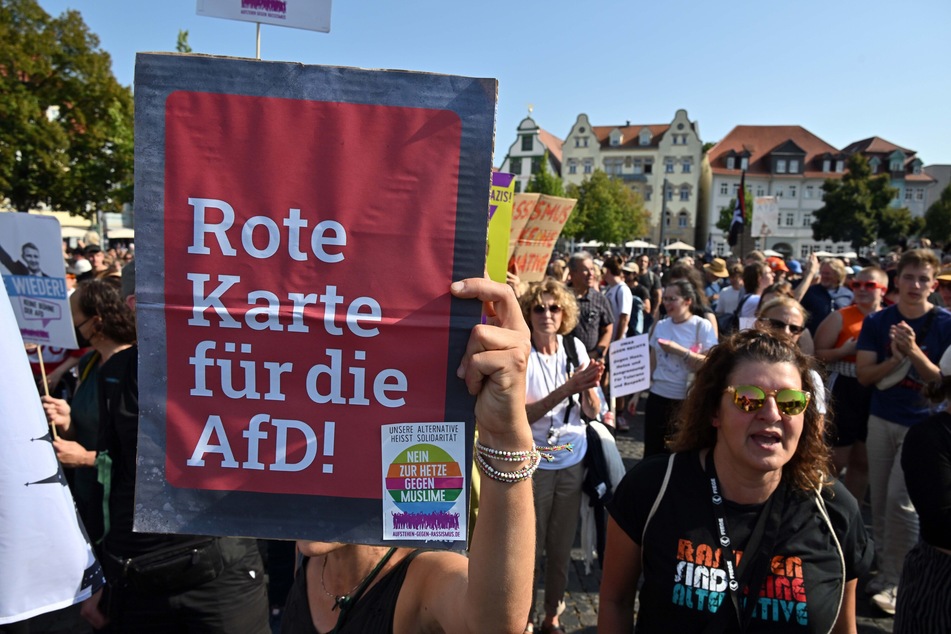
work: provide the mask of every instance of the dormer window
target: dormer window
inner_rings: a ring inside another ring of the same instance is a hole
[[[775,169],[776,173],[782,174],[787,172],[787,163],[785,159],[776,159],[776,167]]]
[[[610,144],[613,148],[621,145],[623,141],[623,135],[618,129],[614,129],[610,135]]]
[[[533,145],[533,139],[531,135],[523,135],[521,138],[521,150],[528,152],[532,151]]]
[[[889,167],[890,171],[895,172],[902,171],[902,163],[900,159],[891,159],[889,163]]]
[[[922,170],[922,166],[921,162],[916,160],[913,164],[912,167],[912,173],[916,175],[920,175]]]
[[[649,129],[642,129],[639,134],[639,146],[646,146],[650,145],[651,141],[651,134]]]
[[[840,159],[836,161],[835,168],[836,173],[843,173],[844,171],[844,161]]]
[[[800,163],[798,159],[791,159],[789,163],[789,173],[798,174],[800,170]]]
[[[726,159],[726,165],[727,169],[735,169],[735,157],[729,155]]]
[[[825,172],[829,172],[831,168],[831,161],[828,159],[824,159],[822,163],[822,171]]]
[[[878,157],[872,157],[869,161],[869,165],[871,173],[876,174],[878,173],[881,161]]]
[[[748,157],[742,157],[740,160],[740,169],[743,170],[747,170],[748,168],[748,161],[749,161]]]

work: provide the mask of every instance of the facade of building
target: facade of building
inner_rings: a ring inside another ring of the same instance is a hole
[[[659,244],[682,240],[691,244],[698,239],[696,220],[700,190],[700,163],[702,155],[702,144],[697,123],[689,120],[686,110],[677,110],[672,122],[663,124],[634,124],[630,122],[616,126],[592,126],[586,113],[578,116],[563,145],[562,177],[566,185],[579,185],[598,168],[610,175],[620,179],[641,196],[650,215],[651,236],[641,236]],[[661,227],[662,212],[665,221]]]
[[[560,177],[562,170],[562,140],[538,126],[530,115],[520,122],[517,131],[517,139],[510,147],[500,168],[501,172],[515,174],[515,192],[524,192],[534,174],[543,168]],[[548,163],[543,162],[546,151],[548,152]]]
[[[951,165],[943,165],[937,164],[924,167],[924,172],[935,180],[934,184],[928,188],[925,197],[925,210],[940,199],[942,193],[951,183]]]
[[[936,183],[935,179],[925,172],[923,162],[915,156],[916,152],[896,145],[878,137],[872,137],[852,143],[842,151],[849,156],[859,152],[867,158],[873,174],[889,174],[891,186],[899,191],[892,203],[892,207],[907,207],[914,217],[922,217],[928,206],[927,199],[928,192]]]
[[[848,243],[816,242],[812,236],[813,212],[823,206],[821,186],[827,178],[841,178],[846,169],[847,155],[801,126],[741,126],[736,127],[706,153],[703,160],[702,169],[703,208],[698,223],[701,230],[710,232],[715,252],[719,255],[731,253],[726,233],[716,227],[722,208],[728,207],[737,194],[741,175],[745,171],[745,187],[754,197],[775,195],[779,208],[778,225],[767,229],[766,235],[756,235],[758,248],[771,249],[797,259],[822,250],[834,253],[843,253],[853,250]]]

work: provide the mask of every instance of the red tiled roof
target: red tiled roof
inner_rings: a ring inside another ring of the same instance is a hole
[[[770,152],[789,141],[793,142],[806,153],[803,174],[791,176],[798,178],[806,177],[815,178],[842,176],[833,172],[821,172],[821,165],[816,165],[816,158],[827,153],[834,155],[840,154],[837,149],[801,126],[789,125],[767,126],[740,125],[733,128],[724,138],[708,151],[708,158],[713,174],[740,174],[739,160],[736,161],[736,169],[731,170],[726,168],[725,157],[731,150],[737,154],[749,152],[749,166],[746,172],[752,175],[766,175],[771,173],[771,165],[768,159]]]
[[[548,150],[552,158],[556,161],[559,166],[562,164],[562,152],[563,140],[543,129],[539,127],[538,135],[541,142]]]
[[[635,125],[613,126],[592,126],[592,131],[598,139],[600,144],[609,149],[613,147],[618,148],[632,149],[642,147],[656,147],[665,132],[670,128],[670,124],[633,124]],[[640,146],[639,141],[639,132],[646,127],[650,129],[652,136],[650,146]],[[622,135],[622,143],[618,146],[610,146],[610,134],[614,129],[618,129]]]
[[[916,153],[915,152],[894,144],[877,136],[854,142],[848,145],[843,151],[848,154],[852,154],[858,152],[865,154],[889,154],[897,150],[902,152],[907,155]]]

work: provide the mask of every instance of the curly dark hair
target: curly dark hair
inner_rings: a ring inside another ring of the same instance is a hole
[[[103,278],[87,280],[79,284],[71,300],[83,315],[90,318],[99,316],[98,332],[117,343],[124,344],[132,344],[137,340],[135,315],[131,308],[123,301],[118,280]]]
[[[722,402],[722,396],[734,371],[739,365],[750,362],[789,363],[798,368],[803,390],[815,395],[815,386],[812,373],[814,362],[787,339],[750,328],[727,338],[711,350],[696,376],[695,381],[677,415],[674,434],[669,447],[676,452],[713,447],[717,441],[717,430],[711,423]],[[795,454],[783,468],[783,475],[794,489],[814,490],[832,483],[830,450],[824,439],[825,423],[813,397],[804,413],[803,429]]]

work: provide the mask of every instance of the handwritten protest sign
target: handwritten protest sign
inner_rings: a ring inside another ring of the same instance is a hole
[[[2,213],[0,219],[0,270],[24,342],[68,348],[77,348],[68,301],[60,224],[55,218],[21,213]]]
[[[512,256],[522,281],[527,282],[539,281],[543,279],[556,241],[578,200],[543,195],[539,195],[519,234]],[[520,200],[516,198],[516,209],[513,213],[513,232],[517,222],[522,222],[527,210],[526,199]]]
[[[518,193],[515,194],[510,231],[509,249],[508,260],[510,261],[518,244],[518,240],[521,234],[533,212],[541,194],[533,193]]]
[[[649,336],[645,334],[618,340],[612,343],[610,347],[609,362],[610,368],[611,393],[615,398],[647,390],[650,386],[649,348]]]
[[[515,180],[514,175],[500,172],[493,172],[490,199],[487,245],[487,256],[486,267],[490,279],[504,284],[507,280],[508,252],[509,238],[511,233],[512,213],[513,209]]]
[[[774,234],[774,229],[779,226],[779,210],[778,199],[774,196],[763,196],[754,198],[753,214],[751,226],[753,235],[767,236]]]
[[[496,83],[492,80],[190,56],[139,54],[136,71],[136,199],[139,260],[137,302],[142,363],[136,530],[382,543],[381,426],[418,422],[463,422],[465,459],[471,463],[473,402],[455,372],[481,305],[453,299],[447,291],[452,280],[483,274]]]

